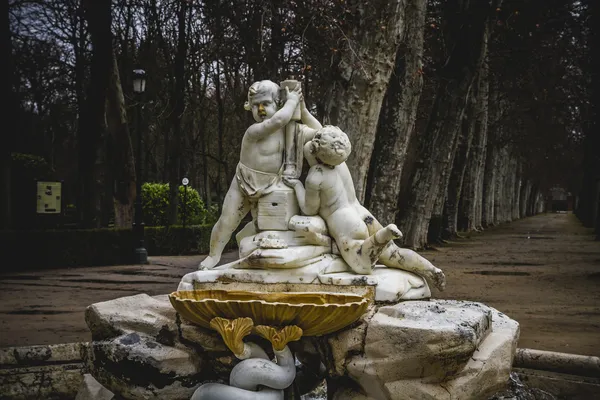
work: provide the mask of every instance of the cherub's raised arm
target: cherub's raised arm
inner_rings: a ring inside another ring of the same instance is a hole
[[[301,110],[301,121],[302,123],[310,128],[317,130],[322,128],[322,124],[309,112],[306,106],[304,99],[302,99],[300,104]]]
[[[299,84],[298,87],[290,91],[286,86],[286,101],[283,107],[275,113],[272,117],[261,122],[250,126],[246,132],[246,137],[252,140],[259,140],[264,138],[282,128],[289,123],[301,97],[301,90]]]

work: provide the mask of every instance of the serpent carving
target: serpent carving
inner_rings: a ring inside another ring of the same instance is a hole
[[[207,383],[198,388],[190,400],[282,400],[284,396],[283,390],[292,384],[296,375],[294,356],[287,345],[281,350],[273,349],[276,357],[276,363],[269,360],[265,352],[257,345],[253,343],[244,343],[244,353],[249,354],[249,358],[243,360],[234,367],[230,374],[230,385],[218,383]]]

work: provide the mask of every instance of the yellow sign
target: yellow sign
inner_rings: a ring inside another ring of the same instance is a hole
[[[37,181],[37,214],[60,214],[61,210],[62,196],[61,197],[62,182],[49,182]]]

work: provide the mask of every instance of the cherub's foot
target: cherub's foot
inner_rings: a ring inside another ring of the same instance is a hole
[[[426,280],[440,291],[444,291],[446,284],[446,279],[445,275],[441,269],[434,267],[431,269],[426,270],[423,274]]]
[[[398,239],[402,238],[402,233],[395,224],[391,224],[376,232],[375,237],[377,243],[386,243],[391,240]]]
[[[211,269],[217,265],[221,257],[217,257],[207,256],[199,265],[198,269],[200,270],[204,270]]]

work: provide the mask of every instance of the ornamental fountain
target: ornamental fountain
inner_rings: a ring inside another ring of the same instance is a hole
[[[220,217],[211,234],[210,253],[195,272],[184,275],[176,291],[167,296],[138,295],[90,305],[85,316],[94,338],[88,367],[97,380],[122,398],[215,399],[294,399],[325,379],[329,399],[483,399],[506,386],[520,331],[517,322],[480,302],[431,300],[431,289],[443,290],[446,284],[443,272],[414,251],[397,246],[394,241],[403,235],[394,224],[383,226],[356,198],[352,179],[345,161],[352,150],[347,135],[337,127],[323,126],[306,110],[299,82],[288,80],[278,85],[270,81],[258,81],[250,87],[245,108],[252,112],[255,122],[244,134],[239,162]],[[239,260],[218,266],[223,248],[248,211],[253,217],[236,235],[239,248]],[[302,183],[301,174],[304,161],[311,167]]]

